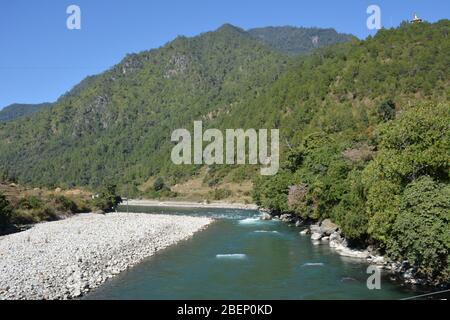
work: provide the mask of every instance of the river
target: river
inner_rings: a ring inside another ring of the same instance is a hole
[[[369,276],[366,272],[368,264],[361,261],[340,256],[326,245],[313,245],[309,237],[299,235],[299,228],[289,226],[279,221],[259,221],[259,212],[253,211],[222,209],[182,209],[133,207],[133,211],[170,214],[181,214],[211,216],[218,220],[190,239],[161,251],[129,270],[121,274],[86,296],[85,299],[273,299],[400,299],[418,294],[390,280],[388,275],[382,275],[380,290],[368,290],[366,283]]]

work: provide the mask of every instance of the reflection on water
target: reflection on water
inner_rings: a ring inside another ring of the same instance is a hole
[[[367,265],[358,260],[339,256],[326,245],[313,246],[309,238],[299,236],[298,229],[277,221],[261,221],[257,211],[250,211],[223,209],[192,209],[154,208],[143,207],[132,209],[136,212],[141,212],[215,217],[217,221],[192,238],[164,250],[149,258],[139,265],[111,280],[101,287],[88,295],[86,299],[287,299],[397,299],[415,295],[411,291],[395,284],[383,277],[381,290],[367,290],[366,283],[368,275],[366,271]]]

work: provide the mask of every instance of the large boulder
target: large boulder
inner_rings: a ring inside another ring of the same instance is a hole
[[[335,241],[340,243],[342,240],[342,238],[339,232],[333,232],[330,236],[330,241]]]
[[[321,234],[323,233],[322,230],[318,224],[314,224],[310,226],[310,229],[311,233],[317,233]]]
[[[295,217],[293,215],[289,214],[283,214],[280,216],[280,220],[283,222],[290,223],[294,221],[295,221]]]
[[[338,230],[339,227],[335,224],[329,219],[326,219],[321,223],[320,227],[321,231],[328,236],[329,236]]]

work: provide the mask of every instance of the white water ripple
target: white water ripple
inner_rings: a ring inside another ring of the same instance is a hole
[[[254,233],[266,233],[279,234],[279,232],[277,231],[259,230],[255,230],[257,231],[254,231]]]
[[[258,224],[262,222],[260,221],[263,221],[258,218],[245,218],[247,219],[240,220],[239,223],[240,224],[248,225],[249,224]]]
[[[218,259],[246,259],[247,257],[247,255],[245,254],[217,254],[216,257]]]
[[[307,263],[303,264],[303,267],[314,266],[324,266],[324,263]]]

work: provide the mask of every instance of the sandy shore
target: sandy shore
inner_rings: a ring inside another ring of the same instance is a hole
[[[146,200],[135,200],[129,199],[128,204],[131,206],[142,206],[155,207],[192,208],[217,208],[230,209],[253,210],[258,210],[258,206],[255,204],[230,203],[228,202],[214,202],[210,203],[202,202],[175,201],[168,201]],[[128,203],[126,201],[121,205],[125,205]]]
[[[210,218],[182,216],[116,213],[103,215],[91,214],[82,214],[60,221],[38,224],[26,231],[6,236],[0,239],[0,299],[68,299],[78,297],[97,287],[112,277],[152,255],[157,251],[189,237],[212,222]]]

